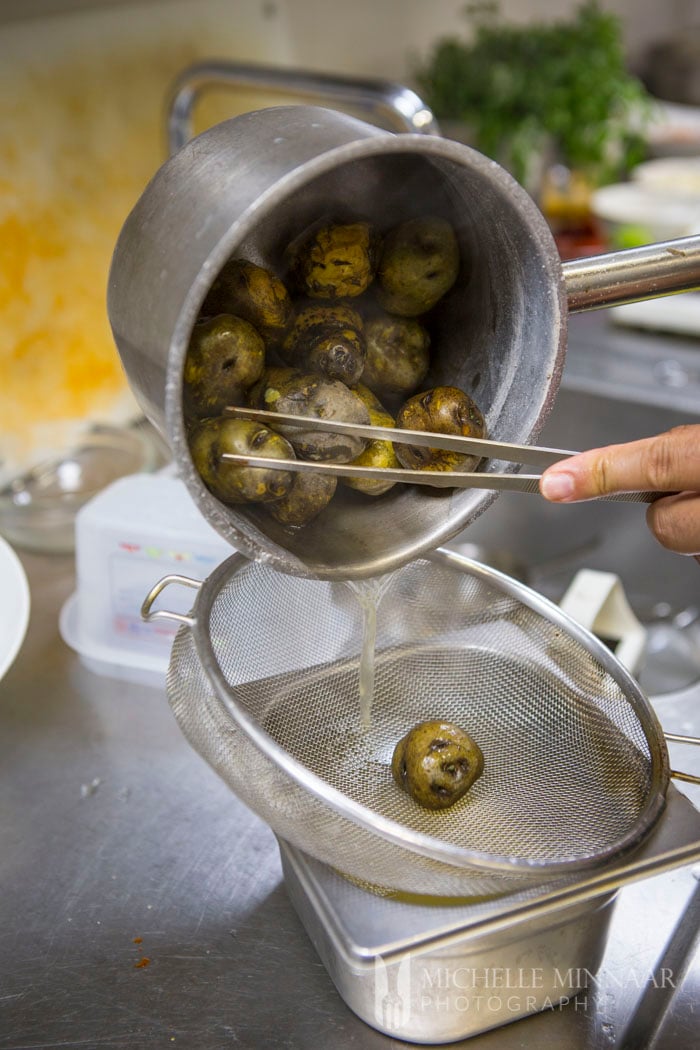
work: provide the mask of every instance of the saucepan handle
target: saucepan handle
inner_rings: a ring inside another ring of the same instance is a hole
[[[573,313],[594,310],[618,304],[631,303],[655,298],[700,287],[700,235],[686,237],[564,262],[562,266],[569,311]]]
[[[208,61],[191,65],[180,74],[174,84],[168,108],[167,125],[168,145],[171,156],[192,138],[192,116],[195,103],[203,91],[225,84],[235,87],[278,92],[285,95],[292,95],[313,103],[326,102],[344,103],[389,122],[399,132],[439,135],[439,128],[430,108],[414,91],[404,85],[379,79],[317,73],[308,71],[220,61]]]

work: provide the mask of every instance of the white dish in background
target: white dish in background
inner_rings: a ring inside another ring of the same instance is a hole
[[[608,235],[614,247],[627,247],[687,236],[700,229],[700,195],[684,195],[678,192],[660,191],[638,183],[630,182],[604,186],[594,192],[591,199],[591,210],[606,225]]]
[[[689,157],[669,157],[650,160],[636,166],[631,173],[632,181],[656,192],[687,195],[700,197],[700,155]]]
[[[681,294],[668,296],[609,308],[607,313],[611,321],[620,325],[692,337],[700,337],[700,292],[686,292]]]
[[[604,186],[593,192],[593,200],[595,211],[602,218],[617,222],[626,222],[635,221],[659,224],[683,230],[697,220],[700,213],[700,194],[671,193],[666,189],[659,189],[638,183],[626,182]]]
[[[647,129],[645,135],[649,152],[655,157],[680,156],[700,156],[700,107],[657,100],[651,125]]]
[[[11,546],[0,536],[0,679],[4,676],[16,658],[24,639],[28,625],[30,608],[30,592],[25,572],[17,556]]]

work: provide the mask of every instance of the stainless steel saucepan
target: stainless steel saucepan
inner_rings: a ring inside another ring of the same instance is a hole
[[[291,532],[256,507],[224,507],[203,485],[189,455],[182,412],[182,374],[190,334],[208,290],[227,258],[238,255],[278,271],[283,248],[318,217],[362,216],[383,230],[410,216],[427,213],[445,216],[457,231],[462,261],[459,281],[440,306],[433,330],[431,381],[465,388],[485,411],[489,435],[500,442],[531,443],[538,437],[557,393],[565,356],[567,312],[653,297],[700,285],[700,236],[562,264],[548,226],[534,202],[501,166],[472,149],[434,134],[393,134],[343,113],[311,105],[273,107],[224,121],[183,145],[157,172],[124,224],[115,251],[109,281],[108,309],[114,336],[132,388],[147,416],[168,440],[182,476],[206,519],[243,554],[287,573],[333,579],[357,578],[389,571],[446,542],[484,511],[497,493],[477,489],[436,490],[398,485],[378,501],[362,501],[351,493],[335,499],[314,523]],[[400,93],[387,91],[380,100],[401,98],[403,128],[436,130],[429,110],[411,94],[412,118]],[[276,73],[276,86],[328,95],[333,79]],[[355,98],[347,78],[332,95],[367,105],[377,84],[360,81]],[[171,118],[191,106],[194,88],[184,80],[173,104]],[[486,469],[498,473],[512,465],[492,459]],[[237,77],[243,83],[263,83],[267,70],[256,78]],[[200,70],[193,76],[197,84],[206,79]],[[236,81],[236,67],[229,67],[229,79]]]

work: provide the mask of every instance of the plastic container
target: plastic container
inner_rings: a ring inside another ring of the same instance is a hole
[[[234,552],[230,544],[221,538],[202,516],[180,480],[163,474],[149,475],[138,474],[117,480],[91,500],[77,513],[75,531],[77,589],[61,609],[59,625],[63,640],[80,654],[82,662],[95,673],[157,685],[163,685],[176,625],[165,621],[143,622],[140,611],[143,600],[154,584],[167,573],[182,573],[202,581],[222,561]],[[188,595],[182,588],[180,612],[187,612]]]

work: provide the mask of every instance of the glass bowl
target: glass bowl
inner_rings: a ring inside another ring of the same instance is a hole
[[[125,427],[95,424],[72,449],[54,458],[40,462],[24,473],[12,479],[0,489],[0,532],[16,546],[29,550],[53,552],[71,552],[74,548],[74,522],[77,511],[102,489],[122,476],[155,470],[167,461],[167,454],[157,435],[148,424]]]

